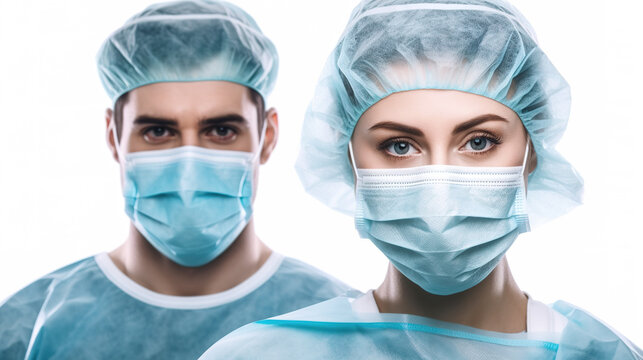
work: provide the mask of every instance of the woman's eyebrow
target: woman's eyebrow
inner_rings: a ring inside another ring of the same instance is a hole
[[[499,121],[510,122],[505,118],[495,114],[484,114],[486,115],[481,115],[467,121],[458,125],[452,132],[454,135],[461,132],[465,131],[482,123],[489,121]]]
[[[397,131],[406,133],[411,135],[418,136],[424,136],[423,132],[420,129],[416,128],[389,121],[384,121],[386,122],[381,122],[374,125],[369,128],[369,131],[379,129],[385,129]]]

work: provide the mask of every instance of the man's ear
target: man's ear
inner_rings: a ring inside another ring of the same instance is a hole
[[[107,108],[105,113],[106,129],[106,141],[109,149],[112,154],[112,156],[118,163],[119,161],[118,153],[116,147],[116,142],[114,137],[115,131],[115,124],[113,116],[113,112],[111,108]]]
[[[278,114],[275,108],[270,108],[266,113],[264,119],[266,126],[264,142],[263,147],[261,150],[260,163],[265,164],[268,160],[274,149],[276,145],[278,140],[279,130],[279,123]]]

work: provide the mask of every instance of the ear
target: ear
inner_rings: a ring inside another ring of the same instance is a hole
[[[266,126],[264,142],[263,147],[261,150],[260,163],[265,164],[268,160],[274,149],[276,145],[278,140],[279,130],[279,125],[278,114],[275,108],[270,108],[265,115],[264,121],[266,122]]]
[[[120,162],[119,161],[118,153],[116,147],[116,142],[114,136],[115,130],[115,124],[113,118],[113,112],[111,108],[107,108],[105,113],[106,129],[106,141],[109,149],[112,155],[116,162]]]

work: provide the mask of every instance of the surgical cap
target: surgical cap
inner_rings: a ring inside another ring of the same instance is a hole
[[[230,3],[214,1],[180,1],[155,4],[131,18],[104,42],[97,57],[97,62],[100,78],[107,93],[114,102],[122,95],[135,88],[152,83],[219,80],[237,83],[257,91],[265,99],[274,87],[278,69],[278,56],[274,45],[261,31],[256,23],[245,11]]]
[[[523,16],[508,3],[496,0],[367,0],[360,3],[353,12],[345,31],[328,59],[305,117],[297,171],[307,191],[334,209],[353,215],[355,204],[353,174],[348,154],[348,143],[358,120],[367,109],[390,94],[417,89],[450,89],[484,96],[508,106],[520,117],[531,138],[538,160],[537,168],[530,174],[528,184],[528,209],[531,223],[536,225],[567,212],[581,202],[584,181],[554,148],[566,128],[570,107],[570,93],[568,85],[540,48],[531,27]]]

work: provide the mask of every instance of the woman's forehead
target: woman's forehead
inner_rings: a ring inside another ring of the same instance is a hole
[[[521,122],[516,113],[508,107],[490,98],[470,93],[453,90],[444,90],[426,89],[424,90],[414,90],[395,93],[386,97],[369,108],[360,119],[357,126],[371,125],[380,121],[412,122],[417,126],[449,125],[454,127],[461,123],[483,115],[495,115],[507,119],[509,123]]]

